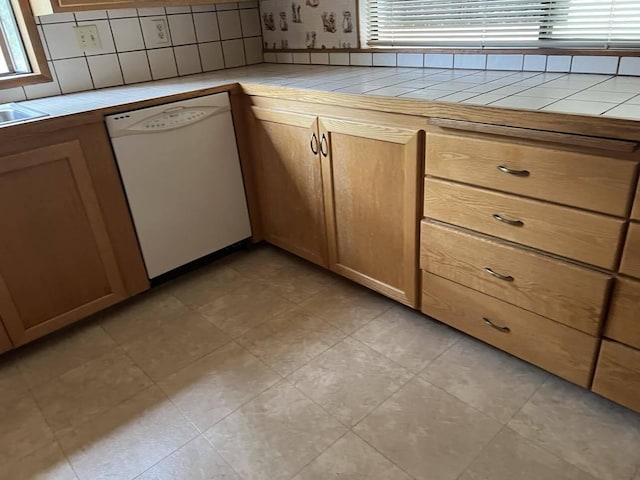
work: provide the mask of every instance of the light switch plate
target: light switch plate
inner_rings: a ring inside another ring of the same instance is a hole
[[[77,41],[80,47],[84,51],[89,50],[93,50],[102,48],[100,37],[98,33],[98,29],[96,25],[84,25],[74,27]]]

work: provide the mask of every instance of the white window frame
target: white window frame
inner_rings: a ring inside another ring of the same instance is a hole
[[[525,51],[538,50],[552,51],[557,50],[579,50],[612,51],[624,50],[636,52],[640,50],[640,41],[628,43],[616,42],[608,45],[603,41],[587,41],[544,38],[544,29],[552,28],[552,25],[541,25],[539,29],[538,40],[534,42],[509,44],[472,42],[454,42],[448,43],[436,42],[428,44],[396,45],[389,45],[369,43],[368,18],[368,6],[369,0],[358,0],[359,24],[359,40],[362,49],[383,49],[422,48],[426,49],[461,50],[521,50]],[[553,4],[553,0],[548,1]]]

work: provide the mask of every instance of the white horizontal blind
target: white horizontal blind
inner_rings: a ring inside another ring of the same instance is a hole
[[[368,45],[388,46],[549,46],[567,44],[603,46],[616,45],[640,45],[640,0],[407,0],[367,0],[364,25]]]

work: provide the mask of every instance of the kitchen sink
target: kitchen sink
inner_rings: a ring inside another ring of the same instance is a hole
[[[47,116],[47,114],[45,113],[12,103],[0,105],[0,127],[9,124],[11,124],[29,120],[36,118]]]

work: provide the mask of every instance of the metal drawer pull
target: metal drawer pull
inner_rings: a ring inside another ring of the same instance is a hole
[[[483,317],[483,321],[488,325],[497,330],[504,333],[510,333],[510,331],[511,331],[509,327],[500,326],[493,323],[492,321],[485,317]]]
[[[318,153],[318,140],[316,134],[317,133],[313,133],[310,142],[310,148],[314,155],[317,155]]]
[[[493,214],[493,218],[503,223],[513,226],[521,227],[524,226],[524,222],[523,222],[519,220],[513,220],[505,218],[498,214]]]
[[[327,144],[327,139],[324,133],[323,133],[321,137],[320,146],[320,151],[324,157],[327,157],[328,155]]]
[[[512,282],[514,281],[514,277],[509,275],[503,275],[494,271],[492,268],[486,266],[485,271],[491,275],[501,280],[507,281],[508,282]]]
[[[497,169],[504,173],[505,173],[517,176],[526,177],[530,175],[530,172],[527,170],[518,170],[509,168],[502,165],[498,165]]]

